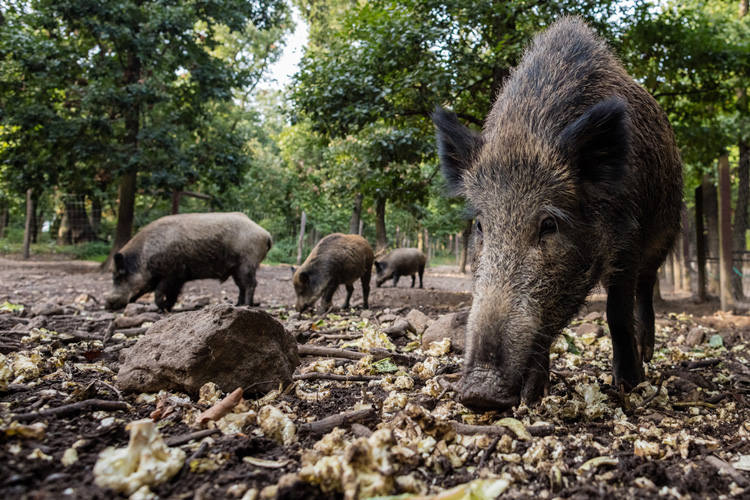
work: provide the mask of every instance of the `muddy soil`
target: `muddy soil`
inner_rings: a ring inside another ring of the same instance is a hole
[[[350,383],[334,380],[300,381],[291,389],[254,405],[270,402],[284,411],[301,430],[304,424],[371,405],[377,412],[359,426],[342,425],[343,432],[325,438],[334,451],[322,451],[321,435],[299,431],[297,442],[282,444],[266,436],[256,427],[181,444],[190,458],[184,469],[169,481],[150,489],[161,498],[288,498],[367,498],[369,491],[380,495],[408,493],[432,494],[482,478],[505,482],[501,498],[750,498],[750,317],[716,312],[718,302],[695,304],[690,297],[665,294],[665,301],[657,305],[657,354],[648,368],[649,381],[628,395],[610,385],[611,348],[603,315],[605,297],[596,294],[553,349],[550,395],[540,402],[499,413],[474,414],[457,403],[450,387],[460,369],[461,355],[421,350],[416,335],[394,339],[396,373],[366,368],[377,380]],[[102,343],[112,332],[111,324],[116,315],[103,310],[103,298],[111,283],[110,275],[94,272],[94,264],[57,262],[21,263],[0,259],[0,304],[8,303],[0,314],[0,353],[10,360],[36,353],[36,372],[16,369],[16,378],[0,395],[0,498],[127,498],[94,484],[93,468],[102,449],[128,445],[127,423],[150,416],[158,404],[155,396],[122,393],[114,387],[120,351],[138,339],[121,335]],[[255,299],[303,343],[342,348],[353,339],[336,338],[336,333],[356,337],[380,331],[415,308],[432,318],[470,306],[471,279],[451,267],[427,268],[423,289],[409,287],[411,280],[403,278],[397,288],[372,286],[369,311],[361,311],[361,287],[356,283],[352,309],[317,318],[295,315],[290,266],[261,266]],[[220,302],[236,302],[238,291],[234,283],[205,280],[188,283],[172,315]],[[435,422],[458,422],[468,425],[490,425],[509,417],[535,431],[533,436],[456,435]],[[171,411],[157,422],[161,435],[168,441],[195,432],[187,423],[198,402],[171,402]],[[355,449],[373,444],[366,436],[378,429],[391,431],[399,446],[388,445],[378,468],[368,468]],[[358,368],[356,360],[304,358],[298,372],[349,373]],[[58,415],[44,411],[95,398],[111,404],[127,403],[127,411],[86,408]],[[340,477],[314,467],[330,459],[344,465]],[[156,312],[150,295],[141,298],[142,309]],[[434,374],[418,371],[434,359]],[[334,305],[343,302],[343,288],[334,298]],[[378,490],[371,479],[374,475],[384,482]]]

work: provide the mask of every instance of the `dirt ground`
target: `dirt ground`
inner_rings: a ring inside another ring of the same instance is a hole
[[[604,313],[604,297],[596,294],[552,349],[552,373],[549,395],[539,402],[498,413],[475,414],[458,404],[451,388],[460,373],[461,356],[444,346],[421,346],[418,335],[407,331],[390,339],[382,332],[415,308],[433,319],[471,306],[471,279],[451,267],[427,268],[423,289],[411,289],[408,276],[396,287],[371,288],[370,311],[361,311],[361,287],[356,283],[352,309],[317,318],[295,315],[290,266],[261,266],[255,299],[302,343],[368,353],[362,339],[372,338],[391,354],[393,370],[369,357],[362,360],[303,357],[297,373],[322,373],[320,380],[298,380],[291,389],[241,404],[233,414],[252,413],[269,403],[288,416],[298,430],[295,440],[283,443],[264,433],[255,419],[238,432],[221,432],[178,445],[189,458],[176,476],[130,498],[337,498],[354,499],[393,495],[448,499],[491,498],[750,498],[750,316],[716,312],[718,302],[695,304],[690,297],[665,294],[665,301],[657,305],[657,337],[655,358],[647,367],[648,380],[628,395],[611,386],[611,348]],[[111,276],[98,272],[94,263],[0,261],[0,367],[13,371],[9,385],[0,388],[0,499],[127,498],[95,484],[93,468],[104,448],[127,446],[130,422],[149,417],[160,402],[170,410],[157,419],[159,431],[168,443],[196,431],[190,416],[202,405],[178,393],[155,395],[121,393],[115,386],[120,351],[138,340],[127,332],[103,341],[116,315],[104,310],[103,299],[111,284]],[[204,280],[187,284],[173,314],[215,303],[236,301],[238,289],[233,283]],[[328,435],[302,431],[308,423],[370,407],[365,420],[345,423]],[[82,407],[57,413],[54,409],[94,399],[104,401],[103,408]],[[325,376],[343,373],[363,381],[339,381]],[[148,295],[138,301],[160,317]],[[343,288],[334,296],[334,305],[343,302]]]

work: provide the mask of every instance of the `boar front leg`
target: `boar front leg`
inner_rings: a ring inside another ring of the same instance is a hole
[[[423,287],[423,275],[425,266],[423,265],[419,267],[419,273],[418,271],[420,284],[419,288],[422,289]]]
[[[350,306],[350,300],[354,290],[354,288],[353,284],[347,284],[345,285],[346,291],[346,298],[344,303],[342,307],[342,309],[348,309]]]
[[[637,336],[640,358],[643,362],[647,362],[651,360],[654,352],[654,336],[655,318],[653,306],[653,291],[657,278],[656,270],[651,272],[642,272],[639,276],[636,292],[636,326]]]
[[[167,311],[171,311],[176,302],[182,287],[183,283],[179,281],[163,278],[157,285],[154,292],[155,298],[155,304],[161,309]]]
[[[235,282],[239,289],[239,294],[237,306],[247,305],[250,306],[260,305],[254,303],[254,293],[257,285],[257,281],[255,275],[255,271],[241,267],[233,276]]]
[[[318,315],[323,315],[327,311],[332,308],[332,300],[335,293],[339,285],[333,284],[329,284],[324,290],[321,301],[318,311]]]
[[[371,275],[371,271],[369,267],[361,278],[361,282],[363,291],[363,309],[369,309],[368,298],[369,298]]]
[[[608,287],[607,315],[613,346],[613,365],[614,383],[617,388],[622,384],[628,391],[638,385],[644,378],[644,374],[641,359],[638,353],[635,335],[634,320],[634,302],[636,287],[636,280],[635,273],[626,269],[620,274],[614,277]]]

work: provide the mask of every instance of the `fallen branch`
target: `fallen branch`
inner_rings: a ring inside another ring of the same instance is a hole
[[[320,334],[315,331],[315,336],[322,339],[329,340],[354,340],[363,337],[363,334]]]
[[[701,368],[712,367],[720,363],[723,360],[716,358],[711,358],[713,359],[708,359],[692,361],[681,361],[681,366],[689,370]]]
[[[730,464],[715,456],[711,455],[706,458],[706,462],[713,466],[728,476],[740,487],[744,488],[750,485],[750,481],[741,473]]]
[[[341,427],[348,426],[355,423],[361,424],[364,422],[376,421],[377,417],[377,411],[373,408],[367,409],[329,416],[320,420],[301,424],[299,428],[300,433],[324,434],[330,432],[336,427]]]
[[[723,392],[716,395],[707,398],[705,402],[711,404],[716,404],[720,402],[724,399],[730,396],[733,396],[733,393],[729,392]]]
[[[309,373],[292,375],[294,380],[328,380],[350,382],[355,382],[375,380],[380,378],[376,376],[360,375],[345,375],[329,373],[313,372]]]
[[[213,429],[208,429],[194,432],[179,436],[176,436],[165,440],[166,444],[171,447],[175,447],[183,445],[189,443],[190,441],[203,439],[203,438],[217,434],[221,432],[217,427]]]
[[[298,345],[298,354],[301,356],[308,356],[331,357],[355,360],[363,359],[368,354],[337,348],[323,347],[304,345]]]
[[[690,402],[674,402],[670,403],[672,407],[682,408],[698,406],[715,409],[717,405],[702,401],[692,401]]]
[[[150,328],[146,327],[138,327],[136,328],[116,329],[113,334],[121,334],[127,337],[133,337],[144,334]]]
[[[86,412],[101,411],[126,411],[130,409],[129,405],[126,402],[91,399],[75,403],[54,408],[27,413],[15,414],[11,414],[11,419],[21,422],[29,421],[44,417],[67,417]]]
[[[515,433],[507,427],[498,425],[472,425],[455,422],[449,422],[456,433],[468,435],[483,434],[498,436],[508,435],[514,438],[517,437]],[[536,425],[525,428],[530,435],[539,437],[554,434],[555,429],[554,425]]]
[[[378,361],[386,358],[390,358],[398,365],[411,367],[412,366],[421,360],[421,359],[414,357],[397,353],[395,352],[380,348],[372,348],[369,353],[373,356],[374,361]]]

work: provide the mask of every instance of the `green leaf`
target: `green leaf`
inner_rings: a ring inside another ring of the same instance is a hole
[[[709,344],[711,348],[722,348],[723,346],[723,338],[720,334],[715,334],[710,337]]]

